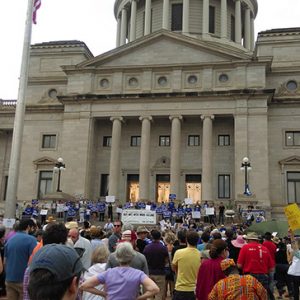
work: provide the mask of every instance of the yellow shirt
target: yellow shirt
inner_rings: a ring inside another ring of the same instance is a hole
[[[195,248],[191,247],[186,248],[182,249],[176,251],[173,259],[172,264],[177,267],[177,277],[176,281],[175,290],[180,291],[194,291],[195,289],[196,280],[201,261],[201,255],[199,251]]]

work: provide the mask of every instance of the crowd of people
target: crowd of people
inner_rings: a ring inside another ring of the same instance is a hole
[[[275,299],[274,293],[280,298],[285,297],[299,300],[300,272],[300,254],[298,242],[291,231],[283,238],[278,238],[267,231],[263,237],[253,232],[244,232],[244,226],[228,225],[228,226],[205,223],[196,224],[192,219],[188,226],[182,221],[175,226],[151,226],[124,224],[120,219],[108,220],[101,225],[92,225],[86,220],[80,224],[76,218],[69,217],[65,222],[59,222],[52,218],[48,218],[43,226],[33,218],[24,218],[15,224],[14,230],[7,232],[2,224],[0,228],[0,236],[2,255],[0,262],[0,293],[11,300],[18,299],[44,300],[49,299],[81,299],[85,300],[102,299],[124,300],[137,299],[166,299],[170,296],[173,300],[254,299]]]

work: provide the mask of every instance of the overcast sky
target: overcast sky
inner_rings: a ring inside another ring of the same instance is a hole
[[[72,40],[74,39],[84,41],[94,55],[98,55],[115,47],[116,33],[116,21],[113,12],[114,0],[42,0],[42,5],[38,12],[37,19],[37,25],[33,25],[31,44],[35,43],[62,40]],[[5,99],[17,99],[18,87],[18,78],[20,74],[20,70],[23,40],[27,7],[28,0],[0,0],[0,80],[0,98]],[[255,32],[277,28],[300,27],[300,0],[258,0],[258,13],[255,23]]]

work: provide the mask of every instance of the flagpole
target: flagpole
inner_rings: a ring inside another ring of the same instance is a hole
[[[32,20],[33,8],[34,0],[28,0],[27,15],[26,20],[24,37],[22,58],[19,82],[18,96],[16,105],[14,125],[13,132],[12,144],[9,168],[8,181],[7,192],[5,204],[5,213],[4,211],[5,218],[15,218],[16,210],[18,181],[19,177],[20,161],[23,133],[23,127],[25,115],[25,95],[28,79],[29,60],[31,39],[32,24]]]

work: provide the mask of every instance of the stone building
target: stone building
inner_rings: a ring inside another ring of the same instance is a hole
[[[117,23],[116,49],[95,57],[82,41],[59,41],[31,45],[29,78],[26,94],[26,109],[18,189],[18,200],[41,198],[56,188],[57,176],[52,171],[58,157],[63,157],[67,169],[62,175],[61,188],[66,193],[91,199],[112,195],[119,201],[135,200],[168,201],[170,194],[175,194],[177,199],[191,198],[195,201],[209,201],[229,203],[254,204],[260,207],[270,209],[273,215],[280,214],[286,204],[300,201],[300,28],[273,29],[259,33],[255,42],[254,23],[258,8],[257,0],[115,0],[114,11]],[[14,118],[14,102],[2,100],[0,106],[0,201],[5,200]],[[248,157],[252,168],[247,177],[251,195],[245,195],[245,175],[241,165],[244,157]]]

